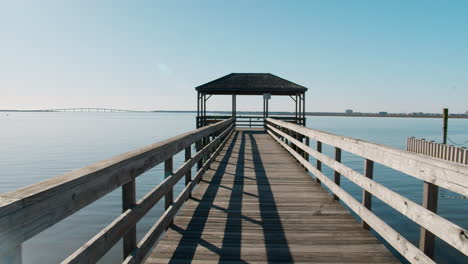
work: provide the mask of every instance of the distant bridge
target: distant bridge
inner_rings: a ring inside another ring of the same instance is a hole
[[[125,109],[104,108],[103,108],[62,108],[58,109],[48,109],[40,110],[38,111],[45,112],[147,112],[145,111],[141,111]]]

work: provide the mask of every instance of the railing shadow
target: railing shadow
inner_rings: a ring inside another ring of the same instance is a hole
[[[248,132],[252,147],[252,157],[254,161],[255,171],[256,176],[259,201],[259,205],[263,231],[264,239],[268,262],[293,262],[293,260],[281,221],[279,213],[275,201],[269,180],[267,176],[256,140],[251,132]]]
[[[195,210],[192,218],[185,230],[175,225],[170,226],[172,229],[182,234],[182,237],[177,246],[173,254],[169,263],[179,263],[180,259],[190,260],[194,257],[197,247],[199,244],[203,245],[212,251],[221,255],[219,248],[204,241],[201,237],[207,221],[217,193],[220,187],[223,175],[228,165],[228,161],[232,154],[232,152],[240,132],[235,132],[232,140],[226,150],[226,153],[221,161],[219,166],[210,181],[210,183],[201,200]]]
[[[241,133],[242,136],[239,148],[237,161],[229,203],[227,210],[227,216],[222,244],[222,251],[223,253],[220,257],[220,262],[231,261],[241,261],[242,231],[242,221],[241,217],[242,213],[242,206],[244,183],[244,167],[245,163],[244,159],[245,155],[245,133]],[[225,249],[229,248],[229,250]]]
[[[260,155],[259,147],[255,138],[254,134],[262,134],[266,132],[254,131],[243,131],[234,133],[233,138],[224,155],[201,200],[191,198],[198,203],[192,218],[185,229],[175,225],[170,228],[182,235],[169,263],[180,263],[181,260],[189,264],[195,255],[198,246],[204,247],[219,256],[219,263],[247,263],[242,258],[242,240],[250,237],[243,237],[243,224],[257,225],[263,232],[263,241],[251,246],[256,247],[265,245],[265,251],[268,262],[294,262],[291,254],[278,211],[267,174]],[[257,186],[258,195],[249,196],[258,199],[260,220],[256,220],[242,214],[244,197],[249,194],[245,192],[245,178],[244,168],[255,172],[255,177],[249,181]],[[216,245],[202,238],[202,234],[206,227],[210,211],[214,209],[226,213],[226,221],[224,230],[218,230],[223,241]],[[227,208],[222,208],[214,204],[217,193],[221,186],[222,179],[226,172],[228,165],[235,166],[235,174],[233,180],[232,187],[228,188],[230,195]],[[246,158],[246,144],[250,140],[254,168],[245,166]],[[236,163],[228,162],[232,157],[237,140],[239,146]],[[244,250],[250,246],[244,244]]]

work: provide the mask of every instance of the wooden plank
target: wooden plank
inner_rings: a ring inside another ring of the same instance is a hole
[[[135,254],[129,256],[124,260],[123,264],[139,263],[145,258],[150,251],[156,244],[161,235],[169,226],[173,220],[174,216],[186,200],[189,198],[192,191],[195,186],[200,180],[205,172],[209,167],[219,153],[222,148],[229,138],[228,135],[223,142],[215,151],[211,156],[198,171],[195,177],[183,190],[179,195],[176,200],[164,213],[153,226],[146,234],[143,238],[138,244],[137,249]]]
[[[404,238],[387,224],[366,208],[345,191],[337,185],[325,175],[319,171],[306,161],[291,148],[272,135],[270,131],[267,132],[279,143],[302,164],[307,167],[314,174],[322,180],[320,181],[324,184],[335,194],[349,207],[367,223],[401,254],[409,261],[412,263],[435,263],[421,251],[410,242]]]
[[[259,131],[242,130],[235,133],[208,170],[192,196],[176,216],[172,225],[146,260],[147,263],[273,263],[281,262],[317,263],[317,261],[346,263],[347,262],[383,261],[396,262],[395,257],[369,232],[363,229],[353,216],[339,203],[332,198],[320,185],[315,183],[301,165],[267,134]]]
[[[318,152],[322,152],[322,142],[317,140],[316,143],[316,148]],[[322,170],[321,161],[318,159],[316,159],[316,167],[318,171],[321,171]],[[320,183],[320,179],[318,178],[316,178],[316,182],[319,183]]]
[[[94,263],[98,261],[129,229],[133,226],[170,190],[172,190],[173,186],[198,162],[209,149],[214,148],[216,143],[222,140],[226,141],[227,137],[231,134],[234,126],[230,126],[227,130],[223,131],[218,138],[213,141],[204,148],[195,154],[193,158],[185,162],[175,173],[170,175],[166,178],[157,186],[144,196],[129,210],[127,210],[85,244],[61,263],[76,263],[89,262]]]
[[[447,220],[402,196],[390,190],[384,186],[372,180],[344,165],[339,163],[327,156],[320,153],[313,149],[308,147],[300,142],[296,142],[296,144],[317,159],[319,159],[328,166],[340,172],[344,176],[359,186],[395,209],[402,214],[428,230],[435,234],[440,238],[466,255],[468,254],[468,240],[465,235],[468,231],[461,227]],[[270,125],[269,128],[278,133],[282,133],[278,130]],[[284,132],[283,136],[288,137]],[[295,140],[291,138],[290,140]]]
[[[191,146],[190,146],[186,148],[185,149],[185,160],[186,162],[190,160],[191,158]],[[188,170],[186,174],[185,175],[185,185],[188,185],[190,183],[191,179],[191,170]]]
[[[373,171],[374,165],[373,161],[366,159],[364,165],[364,176],[367,178],[371,180],[373,179]],[[364,207],[365,207],[370,211],[371,211],[372,199],[372,194],[365,190],[363,190],[362,203]],[[368,224],[364,221],[362,219],[362,224],[363,228],[369,230],[370,228]]]
[[[134,178],[131,181],[122,186],[122,211],[124,212],[133,208],[136,204],[136,182]],[[124,259],[135,249],[136,245],[136,221],[123,237],[123,255]]]
[[[438,193],[438,187],[430,183],[424,182],[423,185],[423,197],[422,206],[433,213],[437,213]],[[428,256],[433,259],[434,258],[435,242],[435,238],[434,234],[427,230],[423,227],[421,227],[420,234],[420,241],[419,246],[422,251]],[[466,255],[468,251],[466,251],[465,253]]]
[[[171,157],[167,159],[164,164],[164,172],[165,178],[167,178],[173,174],[173,157]],[[165,195],[165,209],[167,210],[173,203],[173,188],[169,188]]]
[[[341,162],[341,149],[335,147],[335,161],[337,162]],[[334,173],[334,180],[335,184],[340,185],[340,174],[339,172],[335,170]],[[337,200],[339,200],[338,196],[334,195],[334,199]]]
[[[415,177],[424,181],[429,182],[457,193],[468,196],[468,167],[440,160],[422,155],[419,155],[398,149],[382,145],[344,136],[339,136],[334,134],[308,128],[274,119],[268,118],[269,123],[278,125],[289,129],[296,130],[300,133],[332,146],[341,148],[343,150],[373,161]]]

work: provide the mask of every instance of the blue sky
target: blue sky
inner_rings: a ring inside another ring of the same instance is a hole
[[[196,107],[194,87],[233,72],[269,72],[307,87],[307,111],[342,111],[349,109],[369,111],[410,112],[417,111],[440,112],[443,107],[449,107],[451,112],[466,112],[468,108],[468,1],[258,1],[18,1],[0,0],[0,108],[111,107],[147,110],[160,109],[192,110]],[[240,97],[238,110],[258,110],[262,108],[261,97]],[[220,96],[209,99],[208,110],[230,109],[230,98]],[[272,110],[291,110],[293,105],[290,99],[274,97],[271,102]]]

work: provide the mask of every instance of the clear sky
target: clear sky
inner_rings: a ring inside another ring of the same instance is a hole
[[[112,107],[144,110],[165,109],[192,110],[196,108],[196,96],[194,87],[233,72],[269,72],[307,87],[307,111],[343,111],[351,108],[356,111],[423,112],[440,112],[442,107],[449,107],[451,112],[464,112],[468,110],[468,1],[362,1],[272,1],[93,1],[20,1],[0,0],[0,109],[58,108],[65,107]],[[240,97],[238,110],[261,110],[261,97]],[[208,110],[230,109],[230,98],[214,96],[208,103]],[[291,110],[293,102],[289,99],[272,97],[271,110]]]

